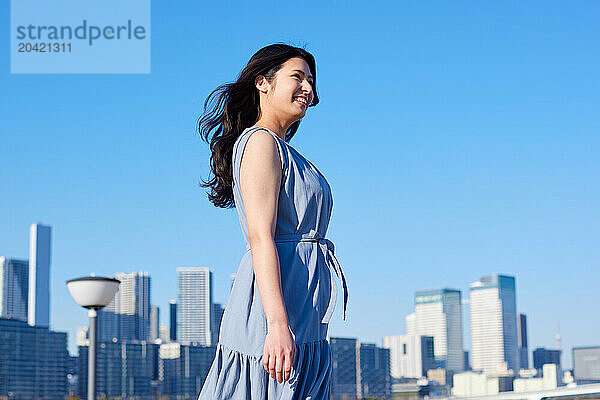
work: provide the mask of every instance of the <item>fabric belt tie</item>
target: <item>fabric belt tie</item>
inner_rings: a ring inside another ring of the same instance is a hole
[[[345,276],[334,252],[335,248],[333,243],[329,240],[322,237],[316,230],[312,229],[308,233],[300,234],[276,234],[274,243],[296,242],[316,242],[324,255],[329,270],[331,283],[331,293],[328,308],[320,323],[329,323],[335,307],[337,298],[337,284],[332,272],[335,272],[342,284],[343,292],[343,320],[346,321],[346,312],[348,296],[348,291]]]

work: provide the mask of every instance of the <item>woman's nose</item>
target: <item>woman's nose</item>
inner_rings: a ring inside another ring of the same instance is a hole
[[[304,80],[302,84],[303,88],[302,86],[303,94],[304,92],[307,96],[309,100],[309,105],[312,101],[313,93],[312,85],[306,80]]]

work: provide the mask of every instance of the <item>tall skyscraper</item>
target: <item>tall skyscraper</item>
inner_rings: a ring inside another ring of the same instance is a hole
[[[28,273],[28,261],[0,257],[0,317],[9,319],[13,319],[28,322],[28,286],[29,282]]]
[[[517,323],[517,334],[519,361],[519,369],[529,369],[528,356],[527,326],[526,317],[525,314],[518,314]]]
[[[160,314],[160,310],[158,306],[151,304],[150,323],[150,330],[149,337],[151,341],[155,341],[155,340],[159,339]]]
[[[516,300],[515,277],[496,274],[482,277],[480,281],[470,284],[471,333],[472,343],[471,357],[472,369],[491,373],[511,370],[518,373],[518,350]]]
[[[28,319],[29,325],[36,326],[49,327],[50,323],[50,275],[51,253],[51,227],[37,223],[31,225],[30,232],[29,284],[28,305]]]
[[[383,337],[383,347],[390,350],[391,378],[419,378],[427,376],[427,371],[435,368],[434,349],[434,339],[430,336],[408,335],[399,335],[395,336]]]
[[[169,304],[170,318],[169,333],[171,342],[172,341],[176,341],[177,339],[177,305],[175,301],[176,300],[170,300]]]
[[[443,368],[455,372],[463,371],[464,364],[461,291],[453,289],[444,288],[442,289],[416,291],[415,296],[415,313],[407,318],[407,334],[430,336],[434,337],[434,351],[436,363],[436,367]]]
[[[145,341],[149,340],[150,336],[151,302],[151,279],[147,272],[135,272],[131,273],[119,273],[115,274],[115,278],[121,282],[119,288],[112,301],[102,310],[98,311],[99,340],[109,341],[115,338],[120,341],[141,340]]]
[[[209,268],[201,267],[177,268],[178,283],[177,316],[177,341],[183,344],[187,344],[196,342],[203,346],[210,346],[212,343],[212,323],[211,318],[213,298],[212,292],[213,280],[213,275]]]

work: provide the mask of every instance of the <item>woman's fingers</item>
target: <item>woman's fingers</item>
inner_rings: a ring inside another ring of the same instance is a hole
[[[293,357],[294,355],[293,350],[286,358],[285,356],[284,369],[284,381],[288,381],[290,376],[292,363],[293,363]]]
[[[273,379],[276,379],[276,358],[275,354],[271,354],[269,357],[269,373]]]
[[[266,350],[266,347],[263,353],[263,366],[266,372],[269,373],[269,354]]]
[[[284,358],[284,353],[279,353],[276,359],[276,379],[278,383],[282,383],[283,381],[283,376]]]

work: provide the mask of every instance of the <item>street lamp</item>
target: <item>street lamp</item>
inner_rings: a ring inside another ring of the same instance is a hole
[[[88,395],[87,400],[95,400],[96,390],[95,380],[96,376],[96,358],[97,336],[97,310],[102,309],[111,302],[119,287],[120,281],[116,279],[103,277],[97,277],[93,276],[73,279],[67,281],[67,286],[70,293],[76,302],[81,306],[88,309],[88,314],[90,318],[89,340],[88,363]]]

